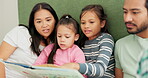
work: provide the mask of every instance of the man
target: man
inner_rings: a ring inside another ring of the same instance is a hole
[[[148,78],[148,50],[147,50],[143,52],[140,58],[140,62],[139,60],[137,75],[138,73],[137,77],[140,78]]]
[[[144,50],[148,49],[148,0],[125,0],[124,3],[123,9],[124,13],[124,20],[127,30],[130,35],[127,36],[121,39],[116,42],[115,51],[115,57],[116,63],[115,74],[116,78],[136,78],[137,69],[139,56],[143,50]]]

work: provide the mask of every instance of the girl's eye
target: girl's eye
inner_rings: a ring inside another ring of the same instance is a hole
[[[60,38],[62,36],[57,36]]]
[[[70,36],[66,36],[66,38],[70,38]]]
[[[85,24],[85,22],[81,22],[81,24]]]
[[[90,23],[94,23],[92,20]]]

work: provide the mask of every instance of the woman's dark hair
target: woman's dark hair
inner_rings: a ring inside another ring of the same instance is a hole
[[[65,15],[63,15],[59,21],[56,27],[55,33],[56,33],[55,39],[54,46],[48,58],[48,62],[49,64],[53,64],[54,62],[53,58],[56,53],[57,49],[59,49],[60,48],[57,41],[57,30],[60,25],[66,26],[67,27],[75,32],[75,34],[79,34],[79,30],[78,27],[79,25],[77,21],[69,15],[67,14]],[[76,41],[75,44],[77,44]],[[72,27],[71,28],[71,26],[72,26]]]
[[[53,30],[53,31],[48,38],[46,39],[41,35],[39,34],[35,27],[34,22],[34,17],[36,12],[42,9],[45,9],[49,11],[53,16],[55,20],[55,25],[53,26],[56,26],[58,21],[58,17],[56,13],[52,7],[48,4],[43,2],[44,3],[39,3],[34,6],[30,14],[29,21],[29,25],[28,29],[31,36],[31,40],[30,38],[31,44],[31,48],[34,53],[39,56],[40,52],[41,52],[39,48],[40,42],[43,41],[43,42],[47,47],[48,43],[49,43],[54,41],[54,37],[55,33],[53,32],[56,30]],[[49,40],[48,39],[50,39],[50,42],[48,42]]]
[[[107,25],[107,16],[104,12],[103,7],[100,5],[95,4],[93,5],[88,5],[83,8],[80,15],[80,20],[82,18],[84,14],[88,11],[92,11],[93,12],[97,15],[100,20],[101,23],[103,21],[106,20],[105,26],[101,29],[101,33],[102,32],[108,33],[107,27],[106,23]],[[79,39],[80,40],[79,43],[79,47],[83,47],[86,40],[88,40],[88,38],[83,34],[85,33],[81,33],[81,35]],[[81,30],[81,32],[82,32],[82,31]]]

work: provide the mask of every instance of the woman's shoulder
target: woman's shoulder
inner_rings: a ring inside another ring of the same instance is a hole
[[[6,34],[7,37],[7,35],[11,36],[15,35],[19,35],[24,34],[25,36],[25,34],[29,35],[29,32],[27,28],[23,26],[17,26],[15,27]],[[22,35],[22,36],[23,36],[24,35]]]
[[[13,28],[10,32],[10,33],[15,32],[15,33],[20,32],[18,33],[26,32],[27,31],[28,33],[28,29],[26,27],[22,26],[17,26]]]
[[[14,29],[22,31],[20,30],[27,30],[28,32],[28,28],[24,26],[16,26]]]

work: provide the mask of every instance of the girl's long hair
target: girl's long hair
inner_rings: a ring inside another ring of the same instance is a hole
[[[107,16],[104,12],[103,7],[100,5],[95,4],[93,5],[88,5],[83,8],[80,15],[80,19],[84,16],[82,15],[88,11],[92,11],[97,15],[100,20],[101,23],[103,21],[106,20],[106,24],[105,24],[104,28],[101,29],[101,32],[109,33],[107,29]],[[79,31],[81,32],[80,36],[81,35],[78,42],[79,42],[79,46],[80,48],[84,47],[85,41],[88,40],[88,36],[87,38],[84,33],[81,31],[83,30]]]

